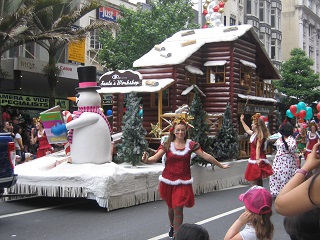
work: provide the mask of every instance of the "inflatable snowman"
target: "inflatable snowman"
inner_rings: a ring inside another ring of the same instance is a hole
[[[109,162],[112,160],[111,150],[112,142],[111,144],[110,125],[106,117],[100,109],[101,101],[100,95],[96,90],[101,88],[97,86],[96,77],[96,67],[92,66],[84,66],[77,69],[79,81],[79,87],[75,89],[78,93],[76,96],[76,103],[78,107],[78,111],[73,112],[73,120],[65,124],[58,125],[51,128],[53,134],[58,135],[69,130],[70,154],[71,152],[72,163],[78,164],[85,163],[90,163],[101,164]]]

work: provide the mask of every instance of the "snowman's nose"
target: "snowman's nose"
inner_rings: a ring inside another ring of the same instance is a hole
[[[72,101],[75,102],[76,102],[76,97],[67,97],[67,99]]]

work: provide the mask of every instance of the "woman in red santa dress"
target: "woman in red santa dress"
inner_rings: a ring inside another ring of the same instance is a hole
[[[320,141],[320,137],[317,131],[318,129],[318,127],[315,121],[314,120],[310,122],[309,126],[309,130],[307,132],[307,139],[306,150],[304,154],[305,161],[307,158],[308,154],[310,154],[314,145],[318,142]]]
[[[161,144],[154,156],[149,157],[145,151],[142,157],[142,161],[146,163],[153,163],[157,161],[166,153],[165,167],[159,179],[159,190],[161,198],[165,200],[168,207],[168,213],[170,224],[169,237],[174,237],[179,227],[183,221],[183,208],[186,207],[190,208],[194,206],[194,194],[192,186],[193,178],[191,177],[190,160],[192,152],[196,154],[207,161],[225,169],[231,167],[227,164],[222,164],[215,159],[214,157],[203,151],[198,143],[187,138],[187,131],[188,123],[186,119],[181,117],[173,120],[173,127],[170,128],[169,136],[165,142]]]
[[[263,187],[263,179],[268,177],[273,174],[272,167],[267,159],[265,150],[266,148],[267,140],[270,135],[269,131],[264,122],[260,117],[261,117],[260,113],[256,113],[251,117],[252,121],[251,125],[252,129],[249,128],[244,121],[244,114],[241,115],[240,120],[244,129],[250,136],[250,158],[248,161],[248,165],[245,174],[244,178],[249,182],[250,186],[258,185]]]
[[[36,158],[38,158],[49,154],[54,152],[54,151],[53,147],[49,144],[43,125],[41,121],[41,120],[40,116],[39,118],[34,118],[34,120],[36,127],[37,130],[36,133],[34,128],[31,129],[31,144],[33,145],[37,143],[38,141],[38,147],[36,155]]]

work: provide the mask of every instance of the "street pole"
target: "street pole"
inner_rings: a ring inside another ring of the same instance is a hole
[[[200,26],[201,29],[202,23],[202,0],[198,0],[198,22]]]

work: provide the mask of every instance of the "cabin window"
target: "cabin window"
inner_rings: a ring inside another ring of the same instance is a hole
[[[209,83],[224,83],[225,81],[225,66],[226,62],[225,60],[223,61],[209,61],[204,64],[205,67],[206,65],[206,82]]]
[[[162,91],[162,107],[168,107],[170,106],[169,95],[169,89],[166,89]],[[158,93],[152,93],[151,96],[151,102],[150,107],[153,108],[157,108],[158,106],[158,94],[160,93],[156,92]]]
[[[257,67],[256,66],[254,63],[252,63],[242,60],[240,60],[240,66],[241,64],[240,71],[240,85],[244,88],[249,89],[247,90],[251,89],[252,83],[252,77],[253,69]]]

